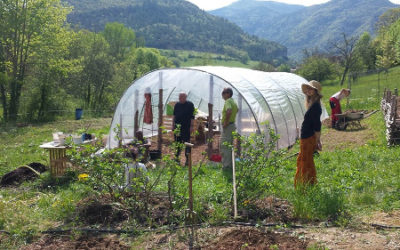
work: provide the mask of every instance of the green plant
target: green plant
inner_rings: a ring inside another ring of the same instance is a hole
[[[272,191],[274,180],[277,176],[279,164],[283,151],[277,150],[276,143],[279,138],[276,134],[273,129],[268,129],[269,135],[261,134],[252,134],[249,136],[240,136],[236,134],[234,137],[237,138],[240,143],[240,159],[236,163],[237,192],[238,194],[238,204],[242,204],[246,201],[251,201],[260,198],[262,195]]]
[[[343,191],[335,187],[323,187],[319,185],[309,186],[295,189],[292,196],[290,200],[293,205],[294,212],[295,216],[304,219],[308,219],[326,220],[324,219],[334,220],[338,219],[347,209],[345,196]]]

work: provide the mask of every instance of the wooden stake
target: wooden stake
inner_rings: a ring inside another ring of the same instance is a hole
[[[209,103],[208,104],[208,112],[209,110],[208,119],[208,133],[207,137],[208,147],[208,158],[210,159],[212,154],[213,148],[213,141],[212,143],[213,135],[213,104]]]
[[[192,152],[191,148],[195,145],[187,142],[184,142],[185,146],[189,148],[188,153],[188,172],[189,190],[189,208],[190,212],[191,224],[193,224],[193,198],[192,181],[192,159],[191,154],[192,156]]]
[[[237,201],[236,184],[236,178],[235,161],[235,153],[233,147],[232,149],[232,166],[233,184],[234,206],[234,218],[236,218],[238,217],[237,210]]]
[[[163,89],[159,89],[159,100],[158,111],[159,115],[158,122],[158,149],[161,155],[162,153],[162,134],[163,116]]]

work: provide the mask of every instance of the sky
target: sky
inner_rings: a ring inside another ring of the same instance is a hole
[[[186,0],[196,5],[200,8],[206,10],[211,10],[223,7],[228,5],[238,0]],[[328,2],[330,0],[274,0],[275,2],[279,2],[291,4],[295,4],[309,6],[317,4],[320,4]],[[396,4],[400,4],[400,0],[388,0]]]

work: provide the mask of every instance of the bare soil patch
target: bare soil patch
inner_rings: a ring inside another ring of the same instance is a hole
[[[371,215],[366,216],[361,220],[365,223],[370,224],[376,224],[384,226],[395,227],[400,227],[400,211],[398,210],[394,210],[389,212],[377,211],[375,212]]]
[[[27,166],[22,166],[6,174],[1,178],[0,182],[0,186],[3,187],[17,187],[26,181],[30,181],[35,179],[39,176],[32,170],[34,170],[39,173],[42,173],[46,171],[46,168],[43,164],[34,162],[29,164]]]
[[[364,120],[360,121],[362,128],[357,130],[348,129],[341,131],[334,129],[330,127],[330,120],[328,119],[323,122],[326,127],[322,132],[321,139],[324,151],[330,151],[348,149],[356,148],[365,145],[368,141],[373,140],[377,136],[374,132]]]
[[[213,243],[207,246],[203,247],[203,249],[224,249],[228,250],[235,249],[271,249],[271,247],[275,246],[279,249],[307,249],[307,242],[299,239],[295,237],[289,236],[282,234],[270,232],[263,232],[257,229],[253,228],[248,228],[246,229],[234,229],[229,232],[225,233],[221,236]]]
[[[304,237],[301,239],[296,236],[292,236],[287,233],[270,232],[252,227],[239,227],[234,226],[230,227],[222,227],[202,228],[195,230],[195,235],[191,238],[194,240],[193,245],[193,249],[246,249],[271,249],[271,247],[279,247],[276,249],[306,249],[309,242]],[[139,239],[140,243],[136,243],[134,249],[176,249],[178,250],[189,249],[190,235],[190,229],[183,229],[170,234],[148,234]]]
[[[207,153],[207,144],[203,143],[196,142],[195,144],[194,142],[194,146],[192,149],[192,162],[193,164],[197,164],[203,161],[204,162],[206,161]],[[163,134],[162,153],[164,155],[171,155],[171,157],[174,157],[175,153],[174,152],[171,148],[171,145],[174,141],[173,133],[169,133]],[[214,138],[213,142],[213,146],[214,152],[218,152],[220,140],[220,135],[215,135]],[[152,145],[150,149],[153,150],[157,149],[157,137],[151,137]],[[180,155],[180,164],[183,165],[185,164],[185,158],[184,151],[183,149]]]
[[[329,249],[348,249],[357,250],[400,249],[400,244],[399,231],[381,230],[376,230],[372,228],[349,229],[343,228],[321,228],[317,229],[309,229],[297,230],[296,234],[304,237],[309,240],[313,244],[317,244],[325,247]]]
[[[86,235],[75,238],[69,235],[67,236],[63,236],[43,235],[38,241],[34,243],[21,248],[21,249],[26,250],[34,250],[39,249],[44,250],[65,249],[116,249],[121,250],[130,249],[130,247],[125,244],[115,237],[103,237]]]
[[[114,202],[107,196],[91,196],[82,200],[77,204],[76,213],[82,223],[90,225],[98,224],[103,225],[108,225],[117,224],[126,220],[129,216],[129,212],[125,210]]]
[[[256,202],[251,202],[248,206],[247,210],[243,211],[243,216],[247,218],[247,220],[252,221],[262,221],[265,223],[286,223],[293,222],[296,220],[293,216],[293,208],[291,204],[286,200],[278,198],[271,196],[262,199],[254,201]]]
[[[115,202],[108,196],[91,196],[82,200],[77,204],[76,215],[82,224],[88,225],[117,226],[130,218],[134,218],[135,219],[144,226],[148,226],[148,217],[149,216],[152,221],[152,226],[161,226],[170,224],[168,213],[170,209],[170,205],[168,199],[165,195],[160,195],[154,194],[148,199],[149,214],[147,215],[144,211],[134,211],[130,209],[125,205]]]

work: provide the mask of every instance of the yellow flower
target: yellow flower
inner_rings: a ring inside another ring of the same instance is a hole
[[[89,175],[84,173],[83,174],[79,174],[78,176],[78,180],[81,181],[86,181],[88,179]]]

